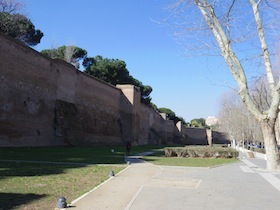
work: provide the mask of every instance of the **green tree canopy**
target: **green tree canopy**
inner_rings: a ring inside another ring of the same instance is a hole
[[[155,110],[159,110],[158,109],[157,105],[152,102],[150,102],[150,106]]]
[[[206,128],[208,127],[205,122],[205,119],[203,118],[197,118],[199,119],[195,119],[191,120],[191,126],[195,127]]]
[[[177,117],[179,120],[180,121],[184,124],[182,125],[189,126],[190,123],[186,122],[184,118],[182,117]]]
[[[112,59],[104,58],[101,56],[97,56],[94,58],[86,58],[84,62],[83,61],[83,65],[85,68],[85,72],[93,76],[113,85],[120,84],[124,84],[131,83],[132,79],[133,78],[129,75],[129,71],[126,69],[126,65],[125,62],[117,59]]]
[[[19,14],[14,14],[6,12],[0,12],[0,31],[18,40],[19,40],[25,44],[31,46],[37,45],[40,41],[43,36],[43,34],[40,30],[36,30],[35,27],[32,22],[28,18],[23,15]]]
[[[170,120],[170,118],[174,118],[176,116],[175,112],[168,108],[158,108],[158,110],[159,112],[167,114],[167,116]]]
[[[84,59],[83,63],[84,69],[85,67],[85,72],[112,85],[121,84],[131,84],[136,86],[140,88],[141,94],[141,99],[142,103],[149,104],[150,104],[151,100],[150,96],[149,96],[152,91],[152,87],[148,85],[144,85],[138,80],[131,76],[127,68],[126,69],[126,64],[124,61],[117,59],[113,59],[103,58],[101,55],[94,57],[89,57]]]
[[[73,45],[67,46],[63,45],[63,46],[57,48],[51,49],[46,49],[41,51],[41,53],[51,58],[59,58],[66,61],[67,62],[72,64],[77,68],[79,68],[79,62],[84,60],[85,59],[87,55],[87,51],[83,49]]]
[[[187,124],[183,117],[176,116],[175,112],[168,108],[157,108],[158,111],[162,113],[166,113],[167,114],[167,118],[170,120],[173,120],[175,124],[179,121],[181,121],[184,125],[188,125]]]

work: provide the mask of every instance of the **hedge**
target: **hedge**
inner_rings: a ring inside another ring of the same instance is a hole
[[[237,158],[239,154],[239,152],[231,148],[215,147],[195,146],[187,146],[185,147],[170,147],[164,148],[165,156],[168,157],[195,157],[212,158],[210,157],[219,158]]]

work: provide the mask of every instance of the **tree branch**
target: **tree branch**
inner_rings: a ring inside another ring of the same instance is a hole
[[[230,70],[238,84],[240,89],[239,94],[243,101],[246,105],[249,111],[259,120],[263,118],[262,113],[257,107],[251,98],[249,92],[245,72],[239,60],[235,54],[233,50],[231,44],[231,40],[227,36],[218,19],[215,13],[214,9],[208,2],[208,0],[194,0],[200,10],[207,23],[212,31],[221,49],[221,52],[230,69]]]
[[[270,54],[267,43],[260,15],[259,8],[260,2],[263,0],[259,0],[257,3],[255,0],[249,0],[252,6],[256,23],[257,25],[257,29],[262,50],[263,54],[264,61],[267,78],[269,85],[271,97],[272,101],[271,100],[271,105],[268,111],[268,113],[272,118],[276,118],[277,116],[277,111],[279,108],[280,97],[279,94],[279,85],[276,86],[274,78],[272,71],[270,56]]]

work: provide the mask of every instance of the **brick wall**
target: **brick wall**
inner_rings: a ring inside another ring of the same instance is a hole
[[[119,145],[129,141],[136,145],[151,144],[161,144],[184,143],[191,144],[204,143],[206,136],[204,129],[191,129],[174,125],[174,122],[166,119],[165,115],[140,102],[140,89],[131,85],[119,85],[115,87],[86,74],[76,69],[70,64],[58,59],[50,59],[17,41],[0,33],[0,147],[25,146],[83,145]]]

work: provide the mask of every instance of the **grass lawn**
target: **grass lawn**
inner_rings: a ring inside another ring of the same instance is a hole
[[[111,170],[117,173],[128,166],[124,163],[125,147],[118,146],[112,147],[54,147],[32,148],[0,148],[0,160],[9,160],[13,162],[0,161],[0,209],[53,209],[56,207],[58,198],[62,196],[66,197],[68,203],[90,190],[104,181],[108,179]],[[164,157],[163,149],[158,147],[150,146],[138,146],[131,149],[131,154],[153,150],[155,152],[153,156],[144,157],[143,159],[155,164],[185,166],[212,166],[237,161],[234,159],[201,159],[197,158],[193,159],[185,158],[170,158]],[[38,161],[36,162],[25,162],[27,161]],[[56,164],[50,162],[60,162]]]
[[[68,203],[90,190],[104,181],[109,177],[110,170],[114,170],[115,174],[127,166],[124,165],[96,166],[81,167],[81,166],[66,164],[68,165],[56,165],[48,164],[28,163],[0,162],[0,206],[4,209],[53,209],[56,207],[58,198],[62,196],[66,197]]]
[[[125,149],[119,146],[115,149],[115,153],[111,152],[111,147],[51,147],[29,148],[0,148],[0,159],[5,160],[25,160],[40,161],[63,162],[87,163],[94,164],[124,164],[124,159]]]
[[[18,160],[15,162],[10,162],[0,161],[0,209],[55,209],[58,198],[62,196],[66,197],[68,203],[90,190],[104,181],[108,179],[111,170],[117,173],[127,166],[124,160],[125,150],[125,146],[114,146],[110,147],[51,147],[29,148],[0,148],[0,160]],[[131,154],[152,150],[154,146],[138,146],[131,149]],[[57,162],[61,164],[45,163],[47,162]],[[37,162],[26,162],[24,161],[39,161]],[[102,164],[100,165],[89,165],[91,164]]]
[[[124,164],[125,146],[118,146],[104,147],[99,146],[97,147],[51,147],[29,148],[0,148],[0,160],[19,160],[40,161],[63,162],[88,163],[91,164]],[[131,154],[148,151],[158,147],[150,146],[137,146],[131,148]],[[111,151],[113,148],[114,152]]]

